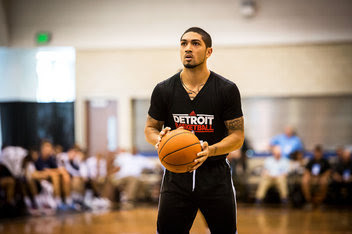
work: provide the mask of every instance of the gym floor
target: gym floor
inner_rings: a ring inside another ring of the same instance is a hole
[[[57,234],[61,233],[68,234],[91,234],[103,233],[134,234],[155,233],[157,210],[157,206],[146,206],[128,210],[116,210],[103,213],[94,213],[90,212],[40,217],[30,217],[0,220],[0,233],[9,234]],[[239,233],[273,233],[277,234],[302,233],[352,233],[352,212],[350,208],[332,207],[324,208],[317,210],[313,210],[295,209],[278,206],[267,206],[257,207],[253,205],[239,204],[238,209],[238,225]],[[202,216],[198,213],[190,233],[209,233]]]

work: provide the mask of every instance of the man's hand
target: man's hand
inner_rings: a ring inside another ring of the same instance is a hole
[[[164,129],[160,131],[158,138],[158,141],[155,145],[156,150],[158,150],[162,137],[164,137],[170,130],[171,132],[171,128],[169,127],[165,127]],[[182,126],[177,129],[183,129],[183,126]]]
[[[171,128],[169,127],[164,128],[163,130],[161,130],[159,134],[157,143],[155,145],[156,150],[158,150],[160,142],[161,142],[162,137],[164,137],[170,130],[171,132]]]
[[[197,158],[194,161],[196,164],[188,170],[190,171],[188,172],[192,172],[202,165],[205,160],[211,155],[210,153],[211,149],[207,142],[205,141],[206,142],[201,142],[202,150],[202,151],[197,154]]]

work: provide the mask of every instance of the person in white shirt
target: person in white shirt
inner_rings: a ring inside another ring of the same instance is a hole
[[[261,180],[258,187],[256,194],[257,203],[261,203],[265,196],[267,191],[271,186],[275,186],[279,191],[280,197],[283,203],[287,203],[287,197],[288,193],[287,188],[287,182],[286,178],[289,170],[289,160],[281,156],[281,151],[280,146],[274,146],[272,150],[273,155],[265,159],[264,164],[264,169]]]
[[[121,190],[122,195],[120,200],[123,208],[128,208],[133,207],[135,202],[141,197],[145,197],[145,191],[144,186],[140,178],[140,177],[144,169],[155,169],[155,164],[150,160],[144,156],[137,154],[135,149],[133,153],[125,152],[118,154],[114,161],[114,166],[118,168],[118,171],[113,175],[112,180],[113,185]]]
[[[22,167],[21,167],[23,159],[27,154],[26,150],[20,147],[14,146],[8,146],[3,148],[0,154],[0,187],[4,188],[6,192],[6,200],[8,204],[15,205],[15,195],[16,177],[18,180],[22,174]]]
[[[110,200],[106,198],[110,185],[108,178],[109,173],[108,172],[108,164],[103,154],[98,153],[97,155],[87,158],[84,163],[80,164],[80,173],[85,183],[86,188],[84,200],[84,204],[88,207],[94,210],[102,208],[104,209],[110,207]]]
[[[58,166],[63,168],[66,170],[70,177],[70,183],[64,186],[68,186],[68,191],[70,191],[70,196],[66,198],[68,200],[68,204],[73,204],[73,202],[82,202],[83,200],[84,185],[84,181],[80,171],[81,163],[82,165],[83,154],[80,149],[78,145],[74,145],[66,152],[62,152],[57,155],[57,160]]]

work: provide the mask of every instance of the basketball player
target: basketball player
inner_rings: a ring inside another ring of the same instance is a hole
[[[157,231],[161,234],[178,234],[189,233],[198,209],[202,212],[212,233],[226,234],[231,233],[237,233],[236,218],[236,205],[235,192],[232,181],[230,167],[225,157],[228,153],[241,147],[244,139],[243,118],[241,107],[240,95],[237,87],[234,83],[211,71],[207,67],[207,60],[212,54],[212,43],[210,35],[201,28],[193,27],[185,31],[180,40],[180,54],[184,69],[170,78],[160,83],[155,87],[151,97],[151,103],[145,128],[145,133],[147,141],[158,148],[161,139],[169,130],[181,127],[194,132],[202,142],[202,150],[198,155],[195,166],[189,168],[190,173],[172,173],[166,169],[162,183],[157,224]]]

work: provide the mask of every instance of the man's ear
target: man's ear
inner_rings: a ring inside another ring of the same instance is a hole
[[[207,50],[206,52],[206,56],[208,59],[211,55],[213,51],[214,50],[210,47],[205,50]]]

